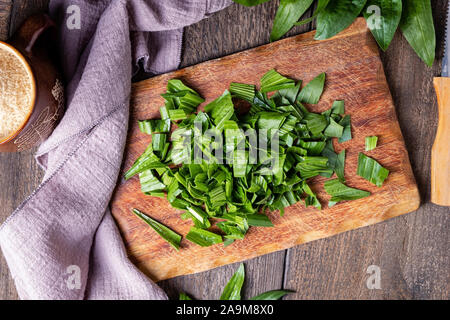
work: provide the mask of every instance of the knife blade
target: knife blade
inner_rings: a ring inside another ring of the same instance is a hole
[[[437,96],[439,117],[438,126],[434,143],[432,148],[431,159],[431,202],[444,206],[450,206],[450,117],[450,80],[449,76],[450,44],[450,5],[448,5],[447,12],[447,21],[445,39],[445,49],[442,64],[442,68],[441,77],[434,78],[434,85]]]

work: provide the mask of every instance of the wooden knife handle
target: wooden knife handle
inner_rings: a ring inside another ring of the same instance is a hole
[[[450,78],[444,77],[436,77],[434,80],[434,85],[437,95],[439,118],[438,127],[435,140],[432,148],[431,163],[431,202],[444,206],[450,206]]]

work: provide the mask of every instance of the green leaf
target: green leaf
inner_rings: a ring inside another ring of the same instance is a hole
[[[365,191],[349,187],[340,182],[337,178],[332,180],[329,180],[324,182],[324,188],[327,193],[331,195],[331,198],[329,202],[329,207],[330,207],[337,203],[341,201],[348,200],[354,200],[366,197],[370,195],[370,192]]]
[[[377,144],[378,138],[377,136],[369,136],[365,138],[365,151],[370,151],[376,148]]]
[[[367,180],[379,187],[381,187],[384,181],[389,174],[389,170],[388,170],[381,166],[378,162],[362,153],[359,153],[358,160],[357,174]]]
[[[161,183],[158,178],[153,175],[152,170],[147,170],[140,173],[139,176],[141,187],[142,192],[146,193],[147,192],[151,192],[163,190],[166,188],[165,184]]]
[[[141,219],[145,222],[151,227],[165,240],[174,248],[178,251],[180,247],[181,238],[183,238],[181,236],[164,225],[153,219],[137,209],[133,209],[132,212]]]
[[[336,121],[332,118],[330,118],[330,122],[326,129],[325,128],[324,134],[329,137],[335,137],[339,138],[342,137],[343,133],[344,127],[335,122]]]
[[[432,66],[435,58],[436,44],[436,38],[430,0],[403,0],[403,11],[400,26],[402,33],[418,55],[428,66]]]
[[[253,103],[255,96],[255,86],[253,85],[232,82],[230,85],[229,92],[234,96],[247,101],[251,103]]]
[[[231,96],[230,91],[226,90],[221,96],[205,106],[205,112],[209,113],[215,124],[218,130],[222,131],[225,121],[229,120],[234,114],[234,107]]]
[[[251,6],[255,6],[261,4],[265,2],[270,1],[271,0],[232,0],[236,3],[246,6],[250,7]]]
[[[274,226],[272,222],[270,221],[269,217],[264,214],[249,214],[251,215],[247,215],[248,223],[249,226],[266,227],[272,227]]]
[[[270,41],[274,41],[279,39],[291,29],[298,20],[308,9],[310,7],[314,0],[281,0],[274,20],[272,29],[270,37]]]
[[[194,227],[191,227],[190,232],[186,235],[186,239],[203,247],[206,247],[223,242],[223,240],[221,236],[212,232]]]
[[[365,5],[367,0],[333,0],[328,3],[328,5],[318,14],[316,23],[317,25],[317,29],[315,37],[316,40],[322,40],[327,39],[337,34],[348,27],[358,16],[361,12]]]
[[[335,167],[336,176],[337,175],[340,182],[345,183],[345,177],[344,173],[345,163],[346,151],[344,150],[346,149],[342,150],[340,154],[338,155]]]
[[[283,89],[291,88],[295,87],[295,81],[291,79],[289,79],[283,76],[273,69],[264,74],[260,81],[261,83],[261,92],[264,93],[270,92]]]
[[[344,127],[344,129],[342,135],[338,140],[339,143],[342,143],[348,141],[352,139],[351,126],[351,120],[350,115],[345,115],[339,123],[340,125]]]
[[[363,14],[367,22],[367,24],[377,42],[383,51],[386,51],[393,38],[401,19],[402,11],[402,0],[368,0],[366,6],[363,11]]]
[[[311,17],[295,23],[295,25],[303,25],[312,22],[322,10],[324,10],[330,1],[331,0],[319,0],[315,11]]]
[[[184,293],[180,293],[179,296],[179,300],[192,300],[188,295]]]
[[[327,127],[328,124],[326,119],[323,115],[319,114],[312,113],[308,113],[305,117],[304,119],[308,128],[314,136],[321,134],[323,130]]]
[[[301,102],[312,104],[316,104],[318,103],[323,92],[324,85],[326,76],[325,73],[321,73],[307,84],[301,91],[298,97],[298,101]]]
[[[220,300],[241,300],[241,291],[245,278],[245,274],[244,265],[245,264],[241,263],[238,269],[231,278],[225,287],[222,294],[220,298]]]
[[[285,290],[271,290],[273,291],[268,291],[254,297],[249,300],[278,300],[282,298],[284,296],[290,293],[293,293],[293,291]]]

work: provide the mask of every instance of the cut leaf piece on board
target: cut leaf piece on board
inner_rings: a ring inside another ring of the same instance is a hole
[[[365,5],[367,0],[333,0],[328,3],[328,5],[318,14],[316,23],[317,25],[317,29],[315,37],[316,40],[322,40],[327,39],[337,34],[346,28],[358,17]]]
[[[295,81],[291,79],[289,79],[283,76],[273,69],[264,74],[260,81],[261,83],[261,92],[264,93],[280,90],[282,89],[286,89],[295,87]]]
[[[223,241],[221,236],[212,232],[194,227],[191,227],[190,232],[186,235],[186,239],[203,247],[207,247],[215,244],[222,243]]]
[[[363,14],[367,22],[368,26],[380,47],[384,51],[387,49],[392,40],[400,22],[402,11],[402,0],[368,0],[366,6],[363,11]]]
[[[273,291],[268,291],[254,297],[249,300],[278,300],[282,298],[284,296],[290,293],[293,293],[293,291],[283,290],[271,290]]]
[[[225,287],[222,294],[220,298],[220,300],[240,300],[241,298],[241,291],[245,278],[245,274],[244,265],[245,264],[241,263],[238,269],[231,278]]]
[[[375,149],[377,145],[378,137],[376,136],[369,136],[365,138],[365,151],[369,151]]]
[[[336,175],[337,175],[340,182],[345,183],[345,177],[344,173],[345,163],[346,152],[344,148],[339,154],[335,165],[335,169]]]
[[[403,34],[409,43],[418,55],[427,65],[431,67],[435,59],[436,43],[436,39],[433,18],[430,0],[403,0],[403,10],[400,24],[400,28]]]
[[[362,153],[359,153],[358,160],[357,174],[367,180],[379,187],[381,187],[384,181],[389,174],[389,170],[383,167],[375,160],[367,156]]]
[[[137,209],[133,209],[132,212],[141,219],[145,222],[151,227],[165,240],[174,248],[178,251],[180,247],[180,243],[182,238],[181,236],[164,225],[153,219]]]
[[[331,198],[329,202],[329,207],[331,207],[337,203],[341,201],[348,200],[354,200],[366,197],[370,195],[370,192],[349,187],[340,182],[338,179],[329,180],[324,182],[324,188],[327,193],[331,195]]]
[[[270,41],[274,41],[279,39],[290,30],[302,15],[306,12],[313,2],[315,0],[281,0],[279,6],[277,10],[272,29],[270,37]]]
[[[341,137],[338,140],[339,143],[342,143],[348,141],[352,139],[351,126],[351,120],[350,115],[345,115],[339,123],[340,125],[344,127],[343,133]]]
[[[324,85],[326,76],[325,73],[321,73],[307,84],[301,91],[298,97],[298,101],[301,102],[312,104],[316,104],[318,103],[323,92]]]

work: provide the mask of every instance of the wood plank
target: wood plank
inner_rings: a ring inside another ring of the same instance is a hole
[[[0,153],[0,190],[3,190],[0,194],[0,225],[5,220],[40,183],[43,177],[43,173],[34,160],[34,152],[37,150],[31,150],[26,152],[9,154],[7,153]],[[34,13],[45,11],[48,4],[48,0],[17,0],[13,1],[4,0],[0,0],[0,35],[2,39],[6,39],[10,35],[16,30],[27,16]],[[13,279],[12,279],[3,255],[0,255],[0,300],[7,299],[16,299],[18,298]],[[6,5],[14,4],[8,9],[12,17],[6,17]],[[2,8],[4,11],[2,16]]]
[[[311,106],[314,112],[327,110],[335,98],[346,101],[346,112],[351,115],[355,139],[347,143],[337,146],[338,150],[347,148],[347,160],[346,167],[349,185],[371,191],[373,195],[368,198],[345,203],[320,211],[297,204],[287,209],[284,218],[275,213],[269,214],[276,228],[251,228],[245,240],[224,248],[220,245],[207,248],[202,248],[184,240],[183,249],[178,252],[163,249],[168,245],[131,213],[130,208],[137,207],[181,233],[186,235],[192,223],[180,220],[179,211],[172,209],[166,200],[143,195],[137,178],[127,182],[121,181],[112,202],[112,212],[118,222],[133,261],[148,275],[154,279],[159,280],[200,271],[291,247],[295,245],[375,223],[416,209],[419,204],[418,193],[386,81],[376,45],[368,31],[364,20],[358,19],[353,26],[332,40],[317,42],[312,39],[313,34],[309,33],[212,61],[140,82],[134,86],[131,105],[131,121],[124,168],[128,168],[145,149],[149,142],[148,136],[139,133],[137,120],[159,117],[159,106],[163,104],[160,94],[164,92],[167,81],[173,78],[183,79],[209,101],[218,96],[236,79],[245,83],[257,83],[262,74],[273,68],[290,77],[308,81],[321,72],[327,72],[327,86],[319,106]],[[369,154],[392,171],[383,188],[378,188],[355,175],[358,152],[364,150],[364,138],[369,135],[378,135],[380,139],[379,147]],[[325,179],[319,177],[312,186],[324,204],[327,196],[319,186]]]
[[[447,0],[433,1],[433,12],[437,37],[437,59],[432,69],[428,68],[416,55],[401,34],[397,33],[389,49],[382,56],[386,74],[393,96],[400,124],[410,156],[414,173],[418,183],[423,204],[417,211],[382,223],[289,249],[286,263],[287,267],[284,287],[296,290],[297,294],[289,296],[289,299],[448,299],[450,295],[448,266],[450,262],[450,256],[448,251],[450,222],[449,209],[430,204],[430,154],[437,124],[437,110],[435,94],[432,85],[432,77],[440,74],[443,52],[446,7]],[[369,290],[366,286],[367,275],[366,270],[371,263],[381,267],[381,290]]]
[[[12,4],[12,0],[0,0],[0,41],[5,41],[8,39],[9,31],[9,27],[11,14]]]

